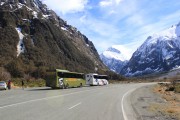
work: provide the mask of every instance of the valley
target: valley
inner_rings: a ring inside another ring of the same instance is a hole
[[[0,0],[0,79],[2,88],[8,86],[9,90],[0,90],[0,119],[3,120],[66,120],[146,120],[176,120],[180,119],[180,111],[179,107],[180,95],[180,87],[178,82],[180,79],[180,33],[179,10],[180,2],[176,0],[172,0],[171,2],[158,0],[154,1],[140,0],[142,2],[129,0],[102,0],[98,1],[88,0],[58,0]]]

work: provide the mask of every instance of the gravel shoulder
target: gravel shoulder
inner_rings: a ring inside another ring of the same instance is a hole
[[[136,115],[136,119],[139,120],[178,120],[177,116],[175,115],[169,114],[169,113],[164,111],[165,109],[168,109],[168,106],[167,108],[164,106],[167,106],[168,102],[163,98],[162,98],[161,94],[158,93],[154,91],[154,90],[157,85],[149,85],[151,86],[146,86],[136,89],[135,91],[131,93],[130,98],[133,110],[134,111]],[[170,105],[169,107],[171,107]]]

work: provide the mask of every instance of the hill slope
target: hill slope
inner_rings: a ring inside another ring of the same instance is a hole
[[[98,54],[92,42],[88,40],[86,36],[82,34],[75,28],[68,24],[63,20],[59,17],[58,17],[54,11],[48,9],[41,1],[37,0],[1,0],[0,7],[0,59],[0,66],[6,68],[15,77],[21,77],[25,74],[30,74],[33,76],[37,76],[41,75],[46,69],[53,68],[67,69],[71,71],[84,72],[94,72],[95,68],[98,68],[99,72],[102,72],[108,70],[106,66],[102,63]]]

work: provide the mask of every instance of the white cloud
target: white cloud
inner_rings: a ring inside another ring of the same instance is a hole
[[[117,5],[124,0],[104,0],[100,2],[99,3],[99,4],[101,7],[105,7]]]
[[[87,5],[88,1],[89,0],[44,0],[44,3],[48,5],[48,7],[49,7],[54,10],[57,11],[58,11],[64,14],[68,13],[72,13],[79,12],[84,10],[86,5]]]
[[[164,1],[160,0],[156,1],[142,0],[141,1],[137,0],[101,0],[97,1],[89,0],[45,0],[49,7],[59,13],[61,12],[60,17],[65,17],[68,23],[76,27],[92,41],[96,47],[99,53],[103,52],[105,50],[109,47],[113,45],[118,45],[118,44],[122,45],[131,49],[130,54],[131,54],[145,41],[148,36],[160,31],[171,26],[172,25],[177,23],[179,19],[180,15],[179,5],[180,3],[176,0],[172,0],[173,2]],[[65,14],[67,13],[71,13],[73,14]],[[79,12],[76,14],[72,13]],[[84,11],[80,13],[79,11]]]
[[[131,16],[126,19],[127,24],[129,25],[138,26],[142,26],[144,24],[145,20],[144,16],[139,14],[135,14]]]
[[[104,0],[106,1],[102,1],[99,3],[101,7],[104,7],[112,5],[112,0]]]
[[[102,20],[100,20],[95,18],[89,15],[85,16],[87,15],[83,16],[80,18],[81,25],[82,23],[84,26],[88,26],[88,28],[87,29],[94,32],[99,35],[103,37],[110,38],[114,37],[112,38],[114,38],[118,36],[118,37],[122,35],[118,33],[120,32],[118,28],[112,24],[108,24],[110,23]],[[115,34],[113,37],[112,34]]]
[[[124,0],[115,0],[116,4],[118,4]]]
[[[178,22],[180,22],[180,10],[177,11],[172,13],[168,15],[166,15],[161,17],[160,20],[167,24],[169,24],[170,21],[170,24]]]
[[[85,15],[80,18],[79,17],[80,21],[79,24],[83,27],[80,32],[85,33],[86,33],[85,35],[91,40],[92,40],[97,49],[99,53],[101,53],[105,50],[112,45],[117,44],[119,40],[120,41],[122,36],[124,36],[124,33],[120,31],[120,28],[109,23],[109,22],[94,18],[94,17],[89,15]]]
[[[137,10],[139,9],[138,6],[138,2],[137,4],[136,0],[132,0],[128,1],[129,0],[104,0],[102,1],[99,3],[99,9],[101,10],[102,14],[103,17],[108,19],[110,16],[112,20],[115,21],[119,22],[119,21],[132,15],[133,14],[137,14]],[[105,3],[107,2],[108,3],[108,1],[109,1],[109,3],[110,4],[106,6],[102,6],[101,3],[102,2],[102,3],[105,2]]]

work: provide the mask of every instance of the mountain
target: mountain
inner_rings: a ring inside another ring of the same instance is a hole
[[[128,52],[127,48],[126,48],[121,45],[115,45],[109,48],[100,55],[100,57],[103,62],[108,68],[117,73],[119,73],[121,70],[127,63],[130,57],[127,55],[129,55]]]
[[[39,0],[0,0],[0,59],[0,67],[4,67],[10,72],[13,77],[23,77],[24,73],[36,77],[41,77],[46,70],[51,68],[52,69],[56,68],[65,69],[72,71],[83,72],[94,72],[97,67],[99,72],[107,71],[108,69],[101,61],[97,51],[92,42],[84,35],[80,32],[74,27],[70,25],[65,21],[58,16],[57,16],[55,12],[51,10],[44,4]]]
[[[176,25],[173,25],[172,27],[161,32],[148,37],[144,43],[133,53],[133,55],[127,65],[122,69],[120,73],[125,75],[128,76],[136,76],[148,74],[158,72],[164,71],[168,71],[172,69],[176,68],[180,66],[180,23]]]

